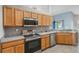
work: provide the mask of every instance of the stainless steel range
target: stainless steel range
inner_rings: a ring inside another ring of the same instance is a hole
[[[41,48],[41,43],[40,36],[35,34],[34,35],[24,36],[26,37],[25,44],[25,52],[28,53],[32,53],[37,51],[42,52],[38,50],[42,49]]]

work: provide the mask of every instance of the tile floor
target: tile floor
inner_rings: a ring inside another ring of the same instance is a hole
[[[74,46],[64,45],[57,45],[55,46],[50,48],[45,50],[46,51],[41,52],[44,53],[78,53],[79,51],[79,47],[78,46]]]

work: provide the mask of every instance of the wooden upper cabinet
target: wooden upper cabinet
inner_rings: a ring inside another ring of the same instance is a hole
[[[37,18],[37,13],[32,13],[32,18]]]
[[[52,25],[52,17],[51,16],[47,16],[46,19],[47,23],[45,24],[49,26]]]
[[[15,9],[15,22],[16,26],[23,26],[23,11],[18,9]]]
[[[38,18],[38,25],[42,25],[42,15],[40,14],[36,15],[38,16],[37,20]]]
[[[51,16],[49,16],[49,25],[52,25],[53,17]]]
[[[4,22],[4,26],[14,26],[14,8],[9,7],[5,6],[3,7],[3,11],[4,15],[3,13],[4,17],[3,15]]]
[[[46,25],[50,25],[49,24],[50,21],[49,16],[46,16]]]
[[[31,18],[31,12],[25,11],[24,12],[24,17],[28,17]]]
[[[47,25],[46,16],[44,14],[42,17],[42,25]]]

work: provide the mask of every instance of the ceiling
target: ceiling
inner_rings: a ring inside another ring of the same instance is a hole
[[[79,5],[14,5],[14,7],[16,7],[28,10],[32,11],[36,11],[39,12],[37,11],[47,13],[53,15],[55,15],[66,12],[72,12],[76,15],[79,15]]]
[[[55,15],[66,12],[72,12],[76,15],[79,15],[79,5],[53,5],[48,7],[50,7],[50,13],[52,13],[52,15]]]

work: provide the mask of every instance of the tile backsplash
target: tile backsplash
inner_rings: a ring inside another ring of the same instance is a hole
[[[45,32],[49,31],[49,26],[40,26],[42,27],[38,27],[34,29],[35,31],[35,33]]]
[[[17,36],[22,34],[22,29],[24,28],[20,27],[5,27],[4,30],[4,34],[5,32],[4,37],[6,37]]]
[[[32,27],[5,27],[4,30],[4,34],[5,32],[4,37],[10,37],[22,35],[22,31],[23,29],[26,30],[34,30],[35,33],[37,33],[49,31],[49,26],[39,26],[34,28]]]

